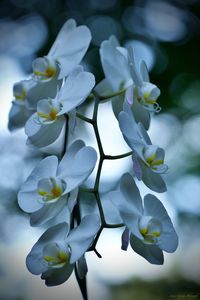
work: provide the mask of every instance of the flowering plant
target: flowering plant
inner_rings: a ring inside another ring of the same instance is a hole
[[[87,299],[86,279],[87,267],[85,256],[86,251],[93,251],[101,258],[100,254],[96,249],[98,240],[104,228],[114,228],[123,227],[122,242],[122,249],[126,251],[129,243],[134,251],[153,264],[163,264],[163,250],[167,252],[174,252],[178,244],[178,239],[169,216],[162,203],[154,195],[149,194],[144,197],[144,204],[134,179],[141,180],[150,189],[159,193],[167,191],[164,176],[168,168],[164,161],[164,150],[157,145],[153,145],[147,132],[152,114],[158,113],[160,109],[157,99],[161,93],[158,87],[150,82],[148,71],[144,60],[136,64],[133,49],[121,47],[116,38],[112,36],[109,40],[102,42],[100,49],[100,57],[105,76],[104,80],[95,85],[95,77],[91,72],[85,71],[81,63],[91,41],[91,35],[89,29],[85,26],[77,26],[75,21],[71,19],[64,24],[48,54],[33,61],[33,72],[30,78],[15,84],[13,90],[15,99],[12,104],[9,116],[9,130],[25,127],[27,138],[27,144],[45,153],[46,157],[39,162],[21,187],[18,194],[18,202],[21,209],[30,214],[30,226],[40,226],[44,224],[48,227],[28,254],[26,262],[30,272],[36,275],[40,274],[48,286],[58,285],[66,281],[74,270],[84,299]],[[99,106],[106,101],[112,101],[113,112],[118,121],[120,130],[125,141],[130,148],[129,152],[113,156],[105,154],[99,131],[97,119]],[[115,189],[108,192],[106,196],[111,205],[115,206],[121,222],[112,224],[108,223],[105,216],[105,209],[102,204],[100,189],[102,167],[105,160],[117,160],[128,156],[132,157],[131,171],[122,175]],[[95,134],[98,150],[86,145],[82,139],[74,140],[74,133],[77,128],[77,119],[92,125]],[[89,213],[83,211],[84,203],[81,196],[84,192],[86,196],[92,194],[95,200],[97,209]],[[79,108],[83,102],[87,103],[88,98],[93,102],[94,106],[92,119],[80,113]],[[94,187],[90,188],[84,184],[96,166]],[[63,219],[62,211],[67,208],[69,218]],[[56,155],[53,151],[54,146],[57,150]]]

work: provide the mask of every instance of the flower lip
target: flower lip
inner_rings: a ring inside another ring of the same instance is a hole
[[[62,179],[58,178],[54,178],[50,177],[52,178],[46,178],[39,180],[37,190],[37,192],[40,197],[39,201],[42,203],[47,204],[52,203],[58,200],[63,194],[66,188],[66,182]]]
[[[68,246],[63,245],[56,243],[48,243],[43,249],[43,258],[45,262],[48,266],[49,268],[54,269],[62,268],[65,265],[69,263],[70,257],[70,250]]]
[[[46,56],[44,57],[40,57],[35,59],[32,64],[33,72],[35,79],[37,79],[39,81],[48,81],[52,79],[57,73],[58,69],[58,66],[53,58],[50,58]]]
[[[140,87],[135,86],[134,92],[136,97],[138,101],[146,110],[159,113],[158,112],[162,109],[156,101],[160,94],[160,90],[157,87],[157,86],[149,82],[143,82],[142,86]]]
[[[59,113],[62,107],[62,106],[61,102],[56,99],[44,99],[46,100],[41,100],[38,102],[37,109],[37,121],[38,119],[39,123],[45,124],[43,123],[51,123],[57,120],[59,116]]]
[[[161,222],[157,219],[150,216],[142,216],[139,220],[139,230],[144,240],[143,241],[144,243],[149,244],[156,244],[159,237],[162,233],[162,226]]]
[[[158,167],[164,164],[164,152],[162,153],[163,155],[158,155],[158,153],[159,147],[155,145],[148,145],[144,147],[143,152],[144,157],[146,165],[149,166],[153,170],[157,170],[157,166]]]

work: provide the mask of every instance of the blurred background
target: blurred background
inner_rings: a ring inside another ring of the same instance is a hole
[[[116,35],[122,45],[132,45],[135,50],[136,58],[145,60],[149,69],[151,81],[161,89],[159,103],[162,108],[161,113],[153,118],[149,132],[153,142],[166,149],[166,162],[169,166],[169,173],[165,176],[169,190],[163,195],[157,195],[163,202],[173,220],[180,239],[179,249],[173,254],[165,254],[165,266],[153,266],[137,255],[130,249],[126,252],[121,251],[120,230],[104,230],[97,247],[103,258],[99,259],[92,252],[87,255],[89,271],[88,278],[89,300],[120,300],[139,299],[143,300],[188,299],[200,298],[200,135],[200,0],[177,0],[171,1],[151,0],[120,0],[50,0],[0,0],[0,93],[1,97],[0,122],[0,256],[0,300],[30,300],[37,299],[80,300],[81,296],[74,277],[61,286],[47,289],[39,277],[31,275],[25,268],[25,257],[42,232],[38,229],[30,228],[28,216],[20,211],[17,204],[16,195],[19,188],[42,155],[26,147],[26,138],[23,129],[10,133],[7,128],[8,116],[12,99],[12,87],[14,83],[29,76],[31,72],[31,64],[34,57],[46,55],[63,23],[69,18],[74,18],[78,24],[85,24],[90,28],[93,38],[90,48],[84,60],[85,66],[94,73],[97,82],[104,78],[99,59],[99,45],[112,34]],[[119,154],[128,148],[122,143],[116,120],[111,115],[110,103],[101,105],[99,123],[102,138],[107,154]],[[102,176],[102,183],[113,184],[130,165],[130,160],[125,159],[120,161],[105,164]],[[150,191],[142,184],[137,182],[142,195]],[[86,136],[88,143],[92,144],[88,129]],[[112,210],[108,217],[112,217]]]

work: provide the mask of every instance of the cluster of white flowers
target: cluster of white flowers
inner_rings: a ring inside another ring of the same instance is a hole
[[[60,142],[60,156],[50,155],[41,160],[21,187],[18,196],[18,202],[21,209],[30,214],[30,225],[35,226],[45,225],[49,227],[33,247],[27,257],[27,267],[32,274],[40,274],[48,286],[58,285],[66,281],[74,269],[79,283],[85,278],[87,270],[86,260],[84,256],[86,251],[94,251],[100,257],[96,245],[103,228],[125,227],[122,236],[122,249],[126,250],[129,244],[133,250],[153,264],[163,264],[163,250],[167,252],[174,252],[178,244],[178,239],[169,216],[162,203],[154,195],[149,194],[144,197],[144,205],[134,179],[142,180],[147,187],[156,192],[161,193],[166,191],[166,186],[162,176],[167,170],[167,166],[164,162],[164,150],[158,146],[152,144],[147,132],[149,128],[151,115],[161,110],[157,102],[160,92],[156,85],[150,83],[147,67],[143,60],[136,65],[132,48],[127,49],[120,46],[116,38],[112,36],[109,40],[102,42],[100,49],[100,56],[105,78],[95,86],[95,78],[93,74],[85,71],[80,64],[90,44],[91,36],[89,29],[85,26],[77,26],[75,21],[71,19],[64,24],[48,54],[33,61],[33,72],[30,79],[16,83],[13,90],[15,99],[12,104],[9,116],[9,129],[13,130],[24,126],[27,137],[27,143],[43,151],[56,142]],[[108,192],[107,196],[118,211],[121,221],[117,224],[107,224],[99,190],[102,165],[105,159],[119,159],[127,156],[132,156],[132,172],[122,174],[116,190]],[[119,127],[126,142],[130,148],[130,152],[115,156],[105,155],[99,134],[97,118],[99,104],[112,100],[113,111],[119,123]],[[98,155],[94,148],[85,145],[84,140],[75,140],[70,144],[67,138],[69,131],[73,138],[74,129],[77,125],[76,118],[89,123],[94,129],[98,147]],[[92,193],[95,199],[97,209],[92,213],[82,214],[80,193]],[[89,118],[81,114],[77,109],[89,96],[94,102],[93,118]],[[94,188],[86,188],[83,184],[98,164]],[[70,218],[64,222],[62,214],[64,210],[68,211]]]

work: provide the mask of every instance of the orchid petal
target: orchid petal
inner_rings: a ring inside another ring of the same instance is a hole
[[[111,36],[109,40],[105,41],[102,42],[100,50],[101,61],[105,76],[110,83],[112,90],[116,92],[120,90],[125,86],[130,85],[130,83],[131,77],[127,60],[125,56],[117,49],[117,45],[118,43],[115,37]]]
[[[73,31],[76,27],[76,21],[72,19],[70,19],[66,21],[59,32],[48,54],[50,56],[56,56],[56,50],[57,52],[59,47],[62,43],[66,42],[67,35]]]
[[[87,98],[95,84],[95,79],[93,74],[88,72],[84,72],[81,68],[78,67],[78,73],[76,68],[71,74],[70,74],[65,83],[59,92],[57,98],[61,101],[62,105],[62,109],[61,110],[58,114],[59,115],[66,113],[72,110],[76,107],[78,106]]]
[[[123,175],[120,180],[120,190],[123,195],[131,208],[132,209],[140,214],[143,214],[142,198],[141,198],[139,190],[136,185],[134,180],[130,174],[128,173],[127,173]]]
[[[69,192],[80,185],[82,183],[86,180],[93,170],[95,166],[97,159],[97,155],[95,150],[91,147],[81,147],[82,144],[83,146],[83,142],[78,140],[79,141],[74,142],[68,150],[64,156],[59,166],[58,173],[58,175],[65,179],[66,183],[67,181],[67,186],[65,192]],[[80,150],[76,150],[79,148],[80,146]]]
[[[12,104],[12,106],[9,113],[9,120],[8,127],[10,131],[12,131],[20,128],[24,126],[26,122],[32,113],[31,111],[27,110],[27,108],[25,104],[24,103],[20,104],[18,104],[15,100]]]
[[[50,270],[47,271],[42,273],[41,279],[45,280],[45,284],[48,286],[56,286],[61,284],[65,282],[69,278],[72,273],[74,265],[72,264],[65,264],[62,268]]]
[[[141,61],[140,62],[140,73],[143,80],[143,81],[148,82],[150,81],[149,77],[148,70],[147,66],[144,60],[143,60]]]
[[[47,243],[52,242],[56,242],[60,240],[62,241],[66,236],[68,232],[68,227],[67,223],[61,223],[49,228],[40,238],[32,248],[26,259],[26,264],[29,271],[33,274],[37,275],[44,272],[48,270],[48,267],[43,258],[43,248]]]
[[[73,263],[79,259],[87,250],[90,246],[92,242],[100,227],[100,219],[98,215],[89,215],[84,217],[79,225],[69,233],[69,237],[68,235],[66,242],[70,245],[71,250],[70,263]]]
[[[31,214],[30,221],[31,226],[38,226],[42,225],[51,219],[57,216],[63,209],[67,202],[67,196],[65,195],[57,200],[56,202],[46,205],[45,205],[37,211]]]
[[[33,145],[38,147],[40,148],[45,147],[51,144],[58,139],[58,138],[61,133],[63,126],[65,125],[66,119],[64,116],[60,116],[57,120],[52,123],[48,124],[38,124],[36,120],[37,116],[35,113],[26,123],[25,127],[25,131],[28,137],[28,143],[32,143]]]
[[[161,193],[165,192],[167,189],[166,185],[163,179],[160,174],[154,172],[147,166],[142,162],[141,161],[142,175],[142,180],[146,186],[150,188],[152,190],[156,192]]]
[[[57,168],[58,164],[58,160],[56,156],[50,156],[46,158],[42,160],[41,160],[32,172],[23,185],[22,185],[18,194],[18,201],[19,205],[24,211],[29,212],[33,212],[41,208],[42,204],[38,202],[38,197],[39,197],[36,191],[38,181],[42,178],[48,177],[52,177],[56,176]]]
[[[163,250],[167,252],[174,252],[176,249],[178,245],[178,238],[170,218],[166,210],[161,202],[153,195],[149,194],[144,197],[144,205],[145,215],[149,215],[156,218],[156,219],[161,220],[160,221],[162,225],[162,231],[160,236],[158,239],[158,246]]]
[[[163,264],[164,260],[163,254],[161,249],[158,246],[154,245],[145,244],[138,238],[131,234],[130,239],[130,243],[133,250],[137,253],[142,256],[149,262],[152,264],[160,265]]]

